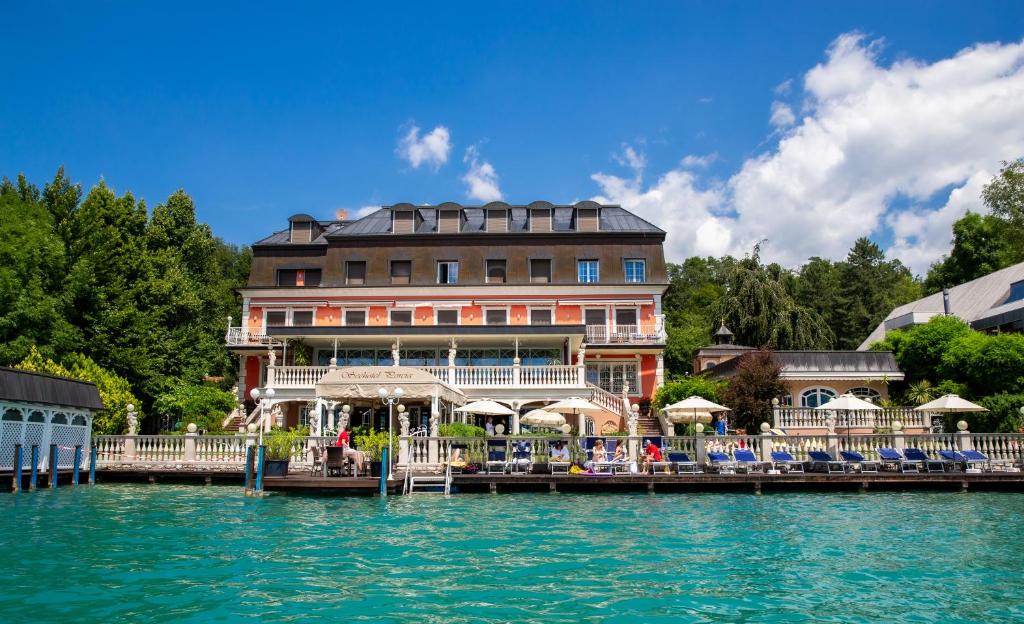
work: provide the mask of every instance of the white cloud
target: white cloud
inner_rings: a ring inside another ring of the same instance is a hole
[[[470,167],[461,180],[467,184],[466,196],[484,203],[503,199],[499,186],[498,176],[493,166],[488,162],[480,159],[478,148],[474,145],[466,149],[463,160]]]
[[[680,165],[685,168],[702,168],[706,167],[716,160],[718,156],[717,153],[711,153],[702,156],[700,155],[688,155],[681,159]]]
[[[622,144],[622,153],[613,155],[613,158],[620,164],[628,167],[633,171],[635,178],[640,179],[646,166],[646,156],[628,144]]]
[[[771,104],[771,110],[770,123],[777,128],[782,128],[790,126],[794,124],[796,120],[795,114],[789,106],[782,102],[776,101]]]
[[[787,95],[791,92],[793,83],[792,79],[787,79],[775,87],[772,91],[778,96],[782,96]]]
[[[743,255],[757,240],[768,239],[763,257],[795,267],[812,255],[841,259],[857,237],[893,238],[890,251],[920,273],[949,249],[951,223],[968,209],[983,210],[978,193],[1002,161],[1024,155],[1024,151],[1024,42],[1005,44],[978,44],[932,64],[907,58],[885,66],[879,59],[881,44],[854,33],[839,36],[828,49],[825,60],[805,73],[803,83],[801,119],[787,129],[766,153],[750,158],[721,186],[704,184],[681,164],[646,188],[639,182],[603,174],[592,175],[601,188],[602,197],[634,209],[671,232],[666,251],[675,260],[717,249]]]
[[[421,137],[419,127],[411,125],[408,131],[399,141],[396,151],[399,157],[405,160],[415,169],[425,164],[436,171],[447,162],[452,147],[449,129],[444,126],[438,126]]]

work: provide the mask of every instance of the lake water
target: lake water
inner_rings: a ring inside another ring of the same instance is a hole
[[[234,622],[248,616],[283,622],[383,621],[388,622],[796,622],[933,621],[991,622],[1024,620],[1024,496],[998,493],[738,494],[530,494],[339,498],[273,495],[262,499],[244,498],[241,486],[101,485],[0,496],[0,550],[3,562],[0,622]]]

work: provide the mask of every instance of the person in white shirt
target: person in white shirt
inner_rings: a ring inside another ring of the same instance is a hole
[[[487,417],[485,424],[486,436],[495,436],[495,428],[491,417]]]
[[[570,462],[570,457],[569,450],[561,440],[555,442],[554,446],[551,450],[551,461],[562,462]]]

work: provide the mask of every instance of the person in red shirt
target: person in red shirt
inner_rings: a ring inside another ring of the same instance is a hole
[[[650,440],[645,440],[646,444],[643,451],[641,470],[642,473],[647,474],[649,471],[653,462],[662,462],[662,454],[660,448]]]
[[[364,454],[360,451],[351,448],[351,434],[347,427],[342,427],[338,435],[335,446],[344,448],[343,455],[346,459],[350,459],[355,464],[356,474],[362,474],[363,464],[365,460]]]

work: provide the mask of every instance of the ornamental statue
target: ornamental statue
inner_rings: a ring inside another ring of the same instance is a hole
[[[431,414],[429,423],[430,425],[430,437],[439,437],[439,421],[440,415],[438,411],[433,411]]]
[[[132,405],[131,407],[129,404],[127,415],[128,431],[128,435],[131,436],[137,435],[138,419]]]
[[[398,414],[399,425],[400,427],[400,436],[408,436],[410,423],[408,414],[404,410]]]

